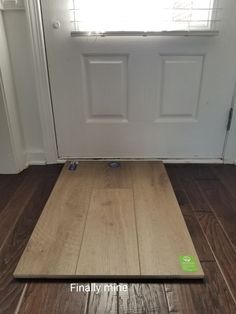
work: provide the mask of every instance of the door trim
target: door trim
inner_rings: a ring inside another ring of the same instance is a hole
[[[49,81],[44,36],[42,21],[41,8],[40,0],[25,0],[25,9],[29,28],[30,32],[30,36],[33,58],[34,71],[35,81],[39,111],[42,133],[45,157],[47,163],[57,163],[58,155],[54,122],[52,105]]]

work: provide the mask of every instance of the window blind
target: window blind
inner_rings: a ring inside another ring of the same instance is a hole
[[[108,0],[70,0],[70,14],[71,28],[72,32],[83,35],[110,35],[155,34],[165,32],[205,32],[203,31],[213,32],[218,30],[220,19],[220,12],[219,1],[213,0],[122,0],[117,1]]]
[[[3,9],[6,10],[23,10],[24,8],[24,0],[0,0],[0,2],[2,2]]]

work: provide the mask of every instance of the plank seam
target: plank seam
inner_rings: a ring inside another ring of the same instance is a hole
[[[140,250],[139,244],[138,229],[137,221],[136,208],[134,192],[133,175],[132,177],[132,187],[133,203],[134,214],[135,222],[135,226],[136,236],[137,244],[138,256],[139,268],[139,272],[140,276],[142,275],[141,268]]]
[[[118,288],[117,293],[117,297],[116,295],[117,299],[117,314],[121,313],[120,312],[120,306],[119,301],[120,303],[119,297],[120,299],[120,288]],[[117,284],[119,285],[121,283],[118,282]]]
[[[28,288],[28,284],[27,282],[24,286],[23,290],[21,294],[17,305],[15,310],[14,314],[16,314],[20,313],[20,309],[25,295]]]
[[[84,312],[85,314],[89,314],[89,308],[91,293],[91,283],[89,283],[90,289],[90,291],[88,295],[85,308]]]
[[[164,292],[165,300],[167,308],[168,313],[170,314],[171,312],[171,311],[168,300],[167,295],[167,293],[166,284],[162,284],[163,292]]]
[[[87,208],[85,220],[83,229],[81,241],[79,250],[78,255],[78,256],[75,269],[75,276],[77,272],[77,269],[79,262],[80,255],[83,243],[84,237],[87,221],[89,211],[91,203],[92,196],[93,190],[92,186],[90,189],[90,195],[88,204],[88,208]]]

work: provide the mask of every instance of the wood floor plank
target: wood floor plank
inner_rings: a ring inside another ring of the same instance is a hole
[[[24,179],[26,174],[26,171],[24,171],[20,174],[6,175],[0,175],[0,196],[1,194],[0,201],[0,214],[5,207],[8,202],[9,202],[19,186],[20,186]]]
[[[133,198],[133,194],[131,189],[94,189],[92,196],[83,241],[77,267],[76,274],[79,275],[99,276],[106,275],[116,276],[129,275],[140,275],[136,229],[135,220]]]
[[[55,173],[46,178],[42,178],[39,174],[36,181],[34,176],[30,175],[28,179],[33,185],[35,181],[36,187],[31,195],[31,188],[28,184],[28,191],[31,196],[28,199],[27,190],[25,189],[19,189],[27,194],[20,197],[22,198],[17,198],[19,202],[17,207],[22,208],[22,213],[17,218],[16,224],[14,226],[11,230],[5,234],[5,240],[0,252],[0,313],[14,313],[25,284],[25,283],[13,280],[12,274],[21,255],[42,210],[48,198],[57,178],[57,173]],[[28,202],[24,202],[26,198]]]
[[[216,177],[214,173],[209,165],[210,164],[182,164],[177,166],[181,169],[183,175],[184,177],[186,173],[187,174],[196,180],[211,180],[216,179]]]
[[[16,223],[18,218],[22,213],[25,207],[31,199],[38,187],[38,183],[37,180],[33,181],[31,176],[27,176],[20,186],[19,187],[12,196],[10,200],[2,210],[0,214],[0,249],[4,242],[6,237],[8,233],[9,233]]]
[[[110,286],[117,286],[116,284],[112,283],[96,283],[96,285],[98,285],[101,290],[100,292],[92,291],[90,294],[87,310],[87,314],[101,314],[99,313],[108,314],[114,314],[118,313],[117,303],[118,293],[115,289],[113,290],[114,289]],[[94,285],[94,283],[91,283],[90,286]]]
[[[188,283],[184,282],[174,283],[165,284],[166,294],[170,313],[179,314],[198,314],[202,313],[215,314],[224,314],[222,313],[232,314],[236,313],[236,307],[231,295],[228,290],[225,282],[220,271],[215,262],[203,262],[202,265],[206,276],[204,282],[196,282]]]
[[[93,174],[93,164],[84,162],[76,171],[69,171],[67,165],[64,167],[51,195],[37,224],[14,273],[14,277],[24,277],[24,278],[37,276],[38,277],[51,277],[70,276],[76,273],[76,268],[81,242],[92,190]]]
[[[180,186],[182,186],[182,188],[185,192],[192,206],[192,210],[195,212],[202,211],[207,212],[211,212],[211,208],[205,198],[197,183],[197,179],[201,178],[202,181],[205,176],[207,178],[206,181],[211,180],[208,178],[212,178],[211,174],[209,174],[205,175],[205,171],[199,169],[201,169],[201,167],[193,167],[193,165],[189,166],[185,166],[174,168],[174,170],[175,174],[179,181]],[[206,169],[208,168],[203,168]]]
[[[58,282],[59,283],[52,282],[44,283],[46,282],[38,283],[30,283],[22,300],[21,305],[18,312],[20,314],[26,314],[59,313],[81,314],[85,313],[89,294],[85,292],[70,292],[70,284]]]
[[[222,225],[225,231],[228,235],[236,250],[236,218],[235,220],[236,214],[236,198],[231,195],[231,194],[225,187],[222,183],[216,180],[201,180],[197,182],[200,188],[201,189],[215,214]]]
[[[128,291],[119,292],[119,314],[141,314],[143,313],[148,314],[165,314],[169,313],[167,304],[165,294],[164,288],[162,284],[128,284]]]
[[[203,277],[202,269],[199,260],[188,231],[166,172],[162,163],[136,162],[132,164],[133,185],[137,224],[139,249],[141,270],[141,274],[147,276],[155,274],[166,278],[191,277]],[[192,273],[187,273],[182,270],[179,261],[180,255],[191,255],[195,258],[197,266],[197,271]]]
[[[205,234],[217,260],[227,282],[233,294],[236,298],[236,267],[235,269],[236,261],[236,253],[233,247],[229,241],[219,223],[213,214],[209,213],[197,213],[196,215],[201,226]]]
[[[211,168],[212,171],[215,175],[222,183],[228,191],[229,192],[230,192],[232,197],[236,198],[236,169],[235,165],[212,165]]]

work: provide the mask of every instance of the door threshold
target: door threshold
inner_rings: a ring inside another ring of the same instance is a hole
[[[68,161],[161,161],[166,164],[171,163],[178,163],[183,164],[187,163],[196,164],[222,164],[233,163],[229,161],[225,161],[221,158],[144,158],[136,158],[132,157],[126,158],[104,157],[101,158],[97,157],[94,158],[90,157],[82,157],[74,158],[71,157],[67,158],[59,158],[56,163],[62,163],[62,164]]]

